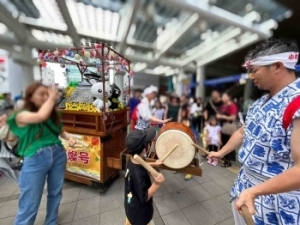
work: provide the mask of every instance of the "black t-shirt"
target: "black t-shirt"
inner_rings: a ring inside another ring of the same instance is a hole
[[[212,116],[215,116],[216,114],[216,113],[212,106],[211,105],[210,101],[209,100],[206,104],[204,111],[207,111],[208,112],[208,116],[207,120],[208,119]],[[212,100],[212,103],[215,107],[217,110],[218,111],[223,104],[224,103],[220,100],[219,102],[213,102]]]
[[[125,196],[124,200],[125,210],[126,215],[131,225],[146,225],[152,220],[153,216],[153,202],[152,198],[147,201],[148,197],[148,190],[152,184],[148,171],[143,167],[141,165],[132,163],[130,159],[127,164],[127,168],[129,171],[127,176],[125,179]],[[130,202],[128,200],[128,195],[130,192],[132,196]]]

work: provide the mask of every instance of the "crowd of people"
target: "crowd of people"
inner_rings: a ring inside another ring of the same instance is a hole
[[[192,129],[196,140],[202,141],[200,137],[204,137],[209,151],[218,151],[222,146],[226,144],[230,137],[237,128],[237,124],[239,110],[237,104],[233,101],[231,96],[227,93],[221,94],[218,90],[213,90],[209,99],[205,102],[201,97],[195,98],[188,98],[188,96],[184,94],[179,97],[175,94],[171,94],[163,104],[156,95],[157,89],[154,88],[150,94],[144,93],[144,99],[141,98],[142,94],[140,90],[135,90],[134,95],[129,101],[130,115],[132,122],[131,129],[143,129],[149,127],[149,125],[160,127],[165,123],[169,121],[174,122],[180,122],[186,124]],[[224,157],[224,163],[221,164],[222,167],[229,167],[232,165],[230,161],[236,161],[236,155],[233,151]],[[137,122],[139,116],[149,122],[145,126],[141,125],[141,121]],[[209,158],[208,163],[213,165],[217,165],[216,160],[213,164]],[[192,176],[186,176],[187,181]],[[145,112],[147,112],[148,116],[144,116]],[[250,102],[246,104],[250,107]]]
[[[300,181],[296,178],[300,172],[300,155],[298,150],[300,130],[300,82],[295,73],[295,67],[297,63],[299,52],[298,48],[294,43],[280,40],[269,40],[261,44],[247,55],[245,65],[255,86],[264,91],[264,95],[254,102],[250,99],[243,104],[244,111],[247,111],[246,121],[240,116],[241,127],[237,127],[238,108],[228,93],[221,95],[216,91],[212,92],[211,98],[201,107],[202,102],[199,98],[191,106],[186,96],[182,96],[179,101],[177,96],[171,96],[165,106],[164,117],[180,122],[189,121],[192,128],[201,127],[201,120],[204,121],[204,128],[207,132],[206,137],[211,152],[208,157],[208,163],[216,166],[216,160],[224,158],[225,160],[222,166],[231,166],[230,160],[236,160],[236,149],[239,149],[239,160],[242,166],[232,188],[230,195],[235,225],[245,225],[242,207],[246,207],[252,217],[254,224],[276,224],[280,225],[291,224],[300,224],[299,214],[300,200],[299,195]],[[143,208],[139,208],[131,202],[132,192],[138,198],[150,201],[164,179],[163,174],[154,177],[154,182],[142,186],[131,187],[129,195],[125,197],[126,216],[130,216],[127,224],[149,224],[152,217],[148,215]],[[130,154],[139,154],[144,151],[147,143],[155,136],[155,132],[151,131],[149,127],[150,121],[161,123],[168,122],[153,116],[146,118],[142,114],[140,119],[148,121],[148,127],[142,130],[138,124],[128,136],[136,134],[140,137],[141,144],[136,152]],[[130,181],[130,177],[125,181],[132,185],[149,179],[149,175],[144,174],[144,178],[131,172],[131,176],[140,178]],[[132,216],[128,210],[131,206],[135,213],[142,213],[144,216]],[[131,157],[130,162],[137,166],[137,162]],[[147,110],[150,116],[150,105],[148,100]],[[143,195],[139,194],[141,190],[149,190]],[[151,213],[154,208],[150,205]],[[136,103],[138,107],[143,103]]]
[[[156,129],[171,121],[183,123],[191,127],[194,132],[195,137],[199,139],[199,133],[205,131],[204,139],[208,144],[209,153],[207,162],[215,167],[219,159],[224,159],[222,166],[227,167],[231,165],[230,161],[236,160],[236,150],[239,149],[238,157],[241,164],[241,168],[231,190],[230,197],[235,225],[245,225],[242,210],[243,205],[247,208],[256,225],[264,224],[291,225],[300,224],[299,210],[300,206],[300,181],[298,177],[300,173],[300,152],[298,148],[300,144],[300,79],[296,77],[295,70],[299,53],[298,47],[293,43],[280,40],[268,40],[247,54],[245,66],[254,84],[266,93],[254,102],[250,99],[243,106],[244,110],[248,111],[245,122],[241,120],[240,127],[237,122],[240,118],[238,106],[228,93],[221,94],[214,90],[206,102],[199,98],[191,100],[185,95],[179,96],[171,95],[166,102],[160,103],[156,97],[158,90],[155,86],[147,87],[143,92],[136,90],[133,97],[129,102],[132,129],[126,137],[125,142],[128,152],[131,156],[127,163],[127,171],[125,175],[124,203],[126,215],[126,225],[150,225],[153,217],[153,197],[165,179],[162,174],[154,175],[152,183],[149,173],[133,156],[138,155],[143,158],[149,145],[156,135]],[[25,92],[23,99],[24,103],[21,110],[13,111],[9,117],[0,116],[0,128],[8,126],[10,130],[18,139],[18,154],[22,160],[18,161],[20,196],[15,225],[33,225],[35,220],[46,180],[48,185],[47,210],[45,221],[45,225],[54,225],[58,223],[58,209],[62,195],[62,189],[66,164],[66,154],[59,137],[68,140],[71,146],[76,143],[72,136],[63,130],[63,125],[56,107],[59,92],[53,87],[46,87],[38,82],[29,86]],[[10,95],[6,93],[3,106],[5,112],[12,110],[13,106]],[[158,160],[148,165],[158,167],[163,163]]]

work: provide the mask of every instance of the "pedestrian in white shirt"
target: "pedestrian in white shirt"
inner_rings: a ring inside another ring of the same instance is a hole
[[[160,124],[164,124],[170,121],[171,119],[162,120],[152,115],[152,112],[150,104],[151,100],[155,99],[156,94],[158,91],[157,87],[151,85],[151,86],[145,89],[143,93],[144,97],[141,102],[137,107],[137,108],[134,113],[136,113],[137,118],[137,122],[135,126],[135,129],[139,130],[143,130],[150,127],[150,123],[152,122]]]

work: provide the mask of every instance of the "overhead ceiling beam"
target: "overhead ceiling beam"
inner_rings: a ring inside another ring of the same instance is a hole
[[[9,12],[7,8],[2,4],[4,3],[0,3],[0,22],[4,23],[16,36],[20,42],[25,43],[26,43],[27,38],[31,36],[31,34],[27,31],[25,26],[21,23],[17,20],[19,19],[13,17],[11,12]]]
[[[36,66],[38,65],[36,60],[34,60],[34,59],[19,53],[19,52],[14,51],[9,53],[13,59],[13,60],[22,64],[25,64],[29,66]]]
[[[56,43],[45,41],[41,41],[33,39],[29,39],[28,41],[28,45],[33,48],[35,48],[47,50],[64,49],[72,47],[74,47],[73,44],[66,44]]]
[[[45,41],[41,41],[34,38],[35,37],[31,37],[29,38],[27,43],[28,47],[34,48],[51,50],[68,48],[73,47],[71,44],[65,44],[53,43]],[[3,45],[18,45],[22,46],[22,42],[21,44],[16,38],[8,37],[4,35],[0,35],[0,43]]]
[[[120,38],[105,37],[101,37],[101,33],[95,32],[91,32],[87,33],[86,31],[79,29],[77,31],[80,37],[81,38],[98,41],[111,42],[115,43],[116,44],[120,42]],[[59,34],[68,35],[63,29],[58,29],[58,27],[50,27],[35,23],[27,23],[26,21],[22,21],[25,25],[31,29],[35,29],[45,31],[52,31],[55,33]],[[140,48],[143,49],[149,50],[153,50],[155,49],[155,45],[147,42],[138,41],[134,40],[127,40],[127,46]],[[175,50],[175,51],[170,52],[177,55],[181,53],[181,52]]]
[[[161,0],[160,2],[174,7],[194,13],[198,13],[202,17],[212,22],[217,22],[217,23],[241,28],[243,31],[247,31],[258,35],[261,39],[265,39],[270,38],[272,34],[269,30],[265,30],[261,29],[259,25],[254,25],[242,17],[239,16],[217,7],[211,6],[203,1],[197,4],[192,4],[184,0]]]
[[[199,16],[198,13],[194,13],[186,22],[180,24],[175,28],[174,32],[171,32],[170,35],[165,41],[162,45],[162,47],[159,47],[158,51],[155,57],[155,60],[159,60],[162,56],[164,54],[174,45],[184,37],[190,29],[194,27],[199,20]]]
[[[104,42],[112,43],[116,43],[120,41],[119,40],[115,38],[108,36],[110,35],[105,35],[104,37],[103,32],[101,36],[101,32],[95,31],[91,31],[87,33],[88,32],[80,29],[78,29],[78,33],[80,36],[86,38],[84,39],[93,40],[98,40]]]
[[[248,32],[242,33],[242,30],[239,28],[229,27],[224,31],[216,38],[209,40],[209,44],[204,42],[192,49],[187,52],[188,57],[182,62],[182,66],[186,65],[191,62],[195,60],[195,61],[199,61],[199,58],[203,57],[204,55],[207,59],[207,56],[213,50],[215,51],[217,47],[225,43],[230,40],[235,40],[240,39],[242,40],[247,38],[254,33]],[[266,21],[259,26],[264,27],[267,29],[276,29],[277,23],[277,22],[272,19]],[[260,40],[264,40],[257,34]],[[227,46],[230,47],[232,46]]]
[[[129,33],[132,25],[134,21],[138,11],[140,4],[141,1],[139,0],[131,0],[128,6],[128,8],[126,12],[125,11],[126,15],[125,19],[126,19],[124,27],[124,31],[122,35],[121,40],[119,44],[119,51],[122,55],[124,52],[126,47],[127,39]]]
[[[221,49],[220,48],[218,52],[208,57],[203,57],[203,59],[198,61],[197,63],[197,67],[202,67],[206,65],[227,55],[234,53],[234,52],[253,44],[261,39],[259,37],[257,34],[253,34],[248,37],[243,39],[238,43],[232,44],[228,46],[222,46],[225,47]]]
[[[84,38],[88,40],[98,41],[102,41],[116,44],[120,42],[120,38],[105,37],[101,37],[101,34],[95,32],[89,33],[91,32],[88,33],[82,30],[78,29],[77,31],[80,37],[80,38]],[[35,23],[27,23],[27,21],[22,21],[25,25],[31,29],[35,29],[45,31],[43,30],[52,31],[58,34],[69,35],[62,29],[57,28],[59,27],[50,27]],[[151,50],[151,51],[156,49],[155,44],[151,44],[151,43],[133,40],[127,40],[127,41],[126,45],[133,48],[143,49],[147,50]],[[182,53],[181,51],[172,49],[167,52],[169,53],[178,56]]]
[[[12,46],[15,43],[12,43],[12,45],[8,45],[2,42],[2,40],[6,40],[1,37],[0,38],[0,48],[5,50],[9,52],[9,55],[14,61],[31,66],[35,66],[37,65],[36,60],[32,59],[30,54],[30,56],[29,56],[23,53],[25,52],[23,51],[20,52],[15,50]]]
[[[30,28],[45,30],[49,30],[61,33],[67,33],[65,32],[69,29],[68,28],[67,24],[63,23],[58,23],[54,24],[49,22],[47,23],[44,22],[39,19],[29,18],[31,17],[20,16],[20,22]]]
[[[156,61],[152,58],[154,57],[149,57],[135,54],[131,54],[129,55],[125,55],[128,59],[134,62],[137,62],[146,63],[149,65],[157,66],[161,65],[168,66],[175,68],[181,68],[180,61],[181,60],[170,60],[166,58],[161,58],[160,60]],[[196,71],[196,66],[192,65],[187,65],[183,67],[183,68],[190,71]]]
[[[152,57],[148,57],[143,55],[129,54],[125,54],[125,57],[134,62],[139,62],[146,63],[149,65],[163,65],[172,67],[176,68],[180,67],[180,65],[179,60],[169,60],[165,58],[161,58],[159,61],[155,62],[154,61]],[[58,48],[59,49],[67,49],[71,47],[73,47],[69,44],[60,44],[42,41],[36,40],[35,38],[31,38],[29,39],[28,40],[28,46],[34,48],[54,50]],[[12,44],[18,45],[19,43],[17,39],[13,38],[7,38],[3,35],[0,35],[0,42],[3,44],[9,44],[14,45]],[[196,66],[191,65],[187,65],[183,68],[190,71],[194,71],[196,70]]]
[[[9,37],[10,36],[0,35],[0,41],[1,47],[4,46],[4,47],[8,47],[14,45],[16,45],[20,42],[15,38]]]
[[[80,45],[80,38],[78,34],[74,24],[73,22],[69,11],[65,0],[56,0],[56,2],[60,10],[67,25],[68,26],[67,33],[73,40],[73,45],[77,47],[81,46]]]
[[[127,40],[127,41],[126,45],[135,49],[137,48],[138,49],[150,50],[151,51],[156,49],[155,45],[151,43],[141,41],[133,40]],[[86,39],[89,39],[95,41],[113,42],[115,44],[119,43],[120,41],[119,39],[105,38],[99,38],[100,36],[96,34],[91,33],[87,34],[89,35],[88,37],[86,32],[81,32],[79,29],[79,34]],[[168,52],[169,53],[177,56],[181,55],[182,52],[177,50],[173,50],[173,49]]]
[[[184,61],[183,59],[182,65],[184,66],[191,62],[196,60],[200,57],[210,52],[215,48],[226,42],[231,39],[236,37],[241,34],[241,29],[239,28],[233,28],[235,29],[230,28],[225,31],[221,33],[218,37],[211,40],[210,43],[202,43],[198,46],[190,50],[189,49],[190,54]]]

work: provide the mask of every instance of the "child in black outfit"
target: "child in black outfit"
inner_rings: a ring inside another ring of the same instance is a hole
[[[153,215],[153,202],[152,198],[153,196],[160,186],[160,185],[164,180],[162,173],[157,177],[153,176],[154,180],[152,184],[149,174],[149,172],[132,157],[130,157],[127,164],[127,168],[125,176],[125,201],[124,201],[126,217],[126,221],[125,225],[147,225],[151,222]],[[146,149],[149,143],[153,140],[156,135],[156,131],[154,127],[143,130],[134,130],[130,132],[127,136],[125,141],[127,149],[130,155],[133,156],[136,154],[143,158],[146,153]],[[151,165],[158,165],[162,164],[158,161],[157,163]]]

